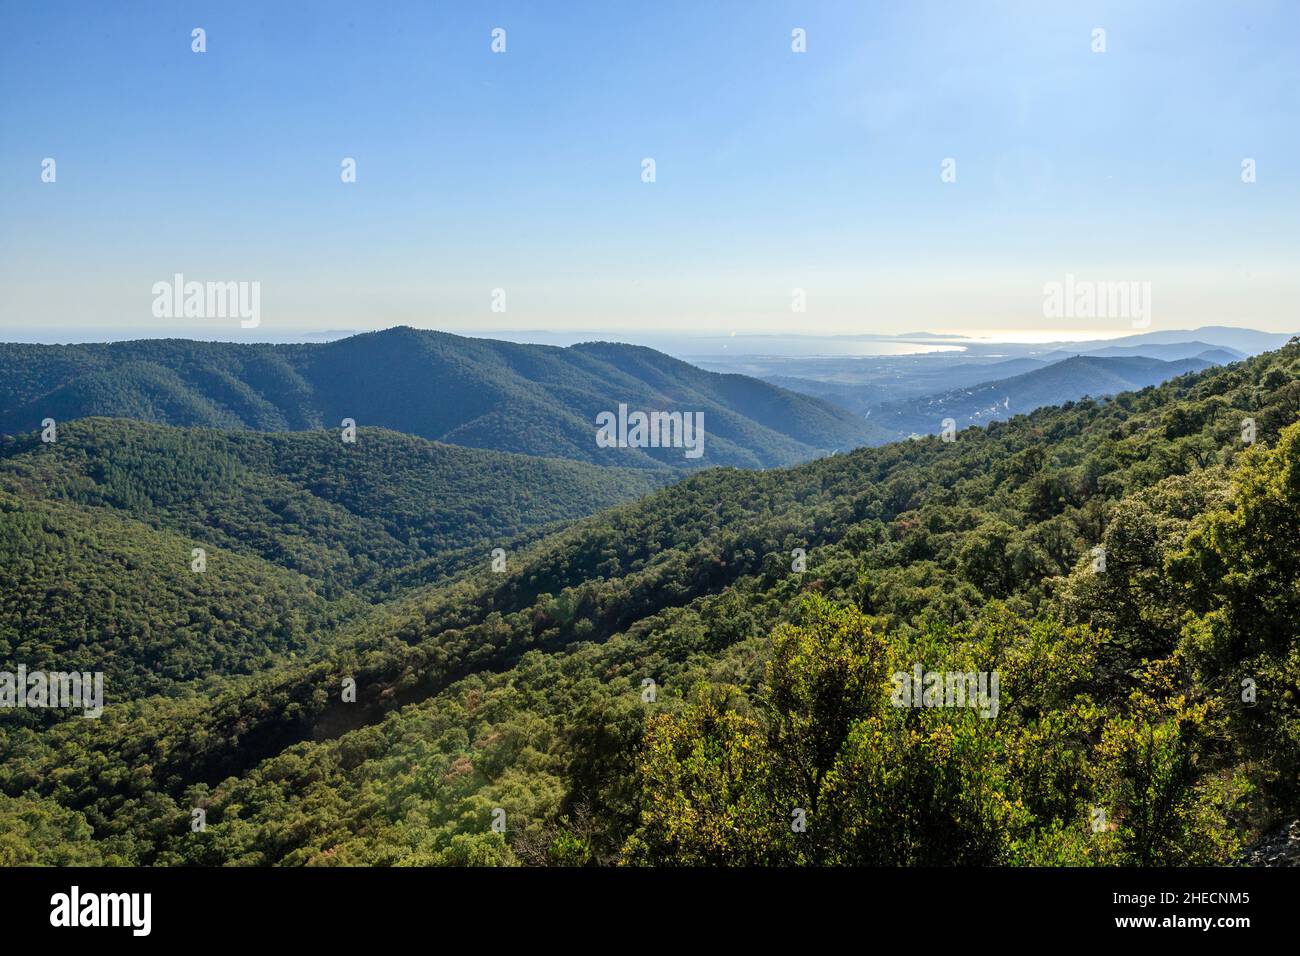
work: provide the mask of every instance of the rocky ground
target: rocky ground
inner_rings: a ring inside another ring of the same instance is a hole
[[[1300,820],[1295,820],[1276,829],[1264,837],[1246,852],[1241,861],[1244,865],[1255,866],[1300,866]]]

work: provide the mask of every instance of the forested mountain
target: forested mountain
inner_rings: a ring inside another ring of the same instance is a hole
[[[0,489],[0,670],[13,671],[19,662],[31,670],[105,671],[116,694],[131,697],[177,691],[188,682],[220,683],[220,678],[286,662],[366,605],[347,595],[328,601],[312,580],[255,556],[212,548],[204,574],[191,571],[193,540],[109,510],[15,494]],[[45,722],[64,716],[59,712],[23,710],[3,714],[4,725]]]
[[[338,427],[345,418],[448,443],[615,466],[680,469],[716,465],[763,467],[792,464],[831,450],[857,447],[875,434],[860,418],[827,403],[742,376],[707,372],[646,348],[597,342],[562,348],[471,338],[401,327],[321,344],[247,345],[179,340],[149,340],[91,345],[0,345],[0,434],[35,430],[46,417],[61,421],[90,416],[112,416],[166,424],[275,431]],[[617,410],[622,403],[632,411],[703,412],[706,438],[702,457],[688,459],[680,448],[597,448],[596,416]]]
[[[666,481],[665,475],[636,469],[606,469],[582,463],[498,453],[443,444],[381,429],[358,428],[355,442],[346,444],[335,430],[275,434],[175,428],[121,420],[92,418],[66,423],[48,445],[37,432],[0,442],[0,487],[24,498],[56,500],[118,511],[143,523],[187,536],[197,546],[221,548],[263,558],[318,580],[325,593],[383,588],[387,572],[462,549],[497,546],[529,528],[577,517],[645,493]]]
[[[1082,355],[1069,358],[1008,378],[901,402],[885,403],[871,410],[871,422],[897,437],[940,431],[944,419],[953,419],[959,428],[983,424],[1089,396],[1102,397],[1161,383],[1173,377],[1209,367],[1212,363],[1195,357],[1173,361],[1139,357],[1105,357]]]
[[[1295,622],[1300,616],[1300,342],[1273,353],[1104,400],[1076,402],[972,429],[828,457],[784,471],[709,470],[511,550],[505,574],[481,568],[412,591],[354,618],[273,671],[214,680],[206,692],[178,699],[115,696],[101,719],[6,730],[0,741],[0,817],[12,834],[0,847],[6,861],[245,864],[636,863],[1197,863],[1233,861],[1243,842],[1300,809],[1300,661]],[[971,708],[891,706],[892,674],[913,669],[1001,675],[1000,708],[991,720]],[[41,492],[30,474],[9,494],[92,511],[69,491]],[[206,811],[206,830],[191,830],[193,809]],[[341,693],[355,679],[357,702]]]
[[[18,660],[33,669],[57,666],[109,670],[119,691],[134,695],[282,662],[361,609],[401,587],[439,579],[463,567],[489,566],[492,548],[510,545],[515,536],[645,494],[664,481],[662,474],[456,447],[379,429],[359,428],[354,445],[326,431],[273,434],[176,428],[121,420],[92,418],[66,423],[48,445],[34,433],[0,443],[0,661]],[[204,551],[202,572],[193,569],[195,547]]]

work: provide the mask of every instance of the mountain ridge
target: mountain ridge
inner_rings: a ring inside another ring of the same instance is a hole
[[[856,447],[878,437],[870,425],[837,406],[754,379],[709,372],[645,348],[597,342],[568,347],[527,345],[400,327],[328,342],[286,345],[213,343],[176,339],[61,346],[0,345],[0,433],[33,430],[48,416],[58,421],[100,415],[180,425],[279,431],[338,426],[344,418],[454,444],[618,466],[675,470],[719,464],[753,468],[791,464],[836,448]],[[599,412],[616,409],[621,402],[641,411],[699,411],[705,415],[706,451],[697,463],[685,458],[678,448],[597,448],[595,418]]]
[[[1132,356],[1119,357],[1075,355],[1019,375],[906,402],[883,404],[873,416],[881,426],[895,430],[900,434],[938,431],[944,419],[953,419],[959,429],[1003,419],[1090,396],[1097,398],[1156,385],[1178,376],[1212,367],[1212,363],[1199,359],[1182,359],[1174,361]]]

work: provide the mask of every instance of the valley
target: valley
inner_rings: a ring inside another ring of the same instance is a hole
[[[665,481],[657,468],[618,469],[458,447],[364,426],[349,447],[330,428],[293,432],[185,427],[107,418],[71,419],[51,445],[29,431],[0,445],[0,555],[6,580],[0,630],[6,657],[104,672],[105,712],[95,721],[8,714],[0,739],[0,810],[26,861],[149,865],[773,863],[1227,863],[1296,804],[1294,750],[1286,742],[1300,720],[1285,689],[1296,685],[1291,581],[1300,453],[1300,357],[1295,344],[1223,367],[1210,365],[1106,400],[1084,399],[939,436],[848,451],[782,469],[710,468]],[[892,707],[892,673],[996,674],[997,708]],[[1094,805],[1118,823],[1100,840],[1089,830]],[[1183,770],[1150,779],[1132,776],[1150,761]],[[210,548],[206,572],[190,571],[192,547]],[[793,807],[811,810],[798,837],[787,826]],[[1242,675],[1255,682],[1255,705],[1239,706]],[[1264,604],[1228,584],[1246,575]],[[1242,443],[1242,418],[1255,423],[1255,444]],[[188,826],[195,808],[205,811],[204,833]]]

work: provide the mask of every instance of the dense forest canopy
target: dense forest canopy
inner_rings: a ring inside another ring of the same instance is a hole
[[[402,447],[361,477],[316,439],[160,430],[135,443],[130,423],[80,422],[51,450],[17,438],[0,457],[1,552],[29,583],[2,608],[8,649],[90,663],[103,633],[111,700],[101,719],[0,725],[0,861],[147,864],[423,864],[804,863],[1198,864],[1232,862],[1256,835],[1300,811],[1300,651],[1295,638],[1300,594],[1300,341],[1272,353],[1103,401],[1085,400],[957,433],[853,451],[782,470],[710,469],[547,533],[512,540],[503,573],[480,560],[430,576],[384,577],[447,548],[455,537],[407,499],[400,462],[430,452]],[[157,555],[224,528],[219,516],[195,525],[192,504],[248,471],[262,481],[224,529],[237,564],[207,584],[161,584]],[[48,590],[113,595],[124,580],[158,593],[96,608],[96,630],[60,647],[62,627],[43,637],[45,651],[22,644]],[[896,706],[897,674],[997,674],[997,715],[962,706]],[[189,660],[160,639],[131,643],[155,613],[170,639],[180,606],[196,608]],[[273,482],[311,491],[324,517],[284,519]],[[242,575],[264,602],[234,607],[227,640],[213,619]],[[39,579],[47,558],[69,547],[82,559],[59,558],[64,584]],[[363,521],[352,539],[333,523],[344,511]],[[197,684],[167,695],[158,676]],[[198,443],[208,450],[191,466],[183,452]]]
[[[661,473],[463,448],[379,429],[361,428],[350,445],[335,431],[271,434],[176,428],[116,419],[83,419],[63,424],[50,444],[35,433],[0,441],[0,659],[42,668],[104,669],[122,696],[186,690],[183,686],[284,663],[369,606],[414,585],[440,580],[488,562],[492,550],[542,533],[559,523],[646,493],[668,480]],[[203,551],[203,573],[193,571],[195,548]]]

